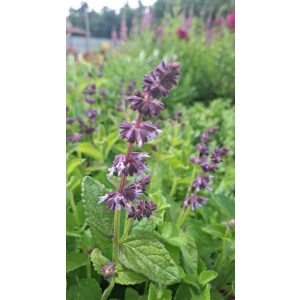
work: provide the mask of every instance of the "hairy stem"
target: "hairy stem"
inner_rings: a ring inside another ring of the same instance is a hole
[[[112,278],[110,283],[108,287],[105,290],[102,295],[101,300],[107,300],[110,295],[113,288],[115,284],[115,282],[114,278]]]
[[[129,232],[134,220],[133,218],[126,218],[125,226],[124,227],[124,231],[122,236],[119,241],[119,243],[122,243],[127,237]]]
[[[113,259],[116,264],[117,264],[119,248],[119,244],[120,226],[120,222],[121,212],[119,211],[115,211],[114,218],[114,228],[113,249]],[[125,190],[124,189],[126,182],[126,175],[123,173],[121,177],[120,183],[118,188],[118,192],[121,193]],[[128,143],[127,152],[126,150],[125,159],[125,164],[129,159],[133,148],[133,144],[132,143]],[[139,126],[140,122],[142,121],[143,115],[144,114],[139,113],[136,122],[135,126]],[[128,230],[127,234],[128,234],[130,227],[128,229],[124,228],[124,229]]]

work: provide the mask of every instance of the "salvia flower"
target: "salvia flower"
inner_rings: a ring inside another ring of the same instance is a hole
[[[95,84],[91,84],[89,85],[84,89],[83,93],[88,95],[92,95],[96,94],[96,86]]]
[[[107,203],[107,207],[112,210],[120,210],[122,206],[123,207],[128,210],[130,210],[131,206],[130,207],[129,201],[124,195],[118,192],[111,192],[101,197],[99,197],[99,201],[98,203],[106,202]]]
[[[75,143],[81,141],[83,137],[82,135],[76,132],[73,134],[73,135],[68,137],[67,140],[72,143]]]
[[[108,262],[102,265],[102,272],[103,276],[105,279],[109,279],[111,277],[115,276],[116,272],[116,266],[114,262]]]
[[[147,158],[151,157],[147,153],[141,152],[142,153],[136,152],[132,152],[129,157],[127,161],[125,161],[125,155],[116,155],[115,159],[112,166],[109,170],[109,175],[110,177],[116,172],[120,177],[123,172],[125,176],[129,175],[131,176],[135,174],[141,175],[145,175],[143,171],[147,171],[149,170],[146,166],[146,162],[142,160],[144,159],[142,158]]]
[[[207,198],[206,198],[192,194],[192,195],[184,200],[184,206],[186,207],[191,205],[192,211],[194,211],[196,207],[201,207],[207,203]]]
[[[133,201],[139,196],[143,193],[143,190],[141,186],[142,185],[137,182],[134,183],[129,185],[125,187],[123,193],[122,193],[128,200]]]
[[[213,176],[212,175],[200,174],[201,175],[197,176],[193,184],[193,186],[196,192],[197,192],[202,189],[205,189],[210,192],[213,190],[210,187],[210,183],[213,178]]]
[[[220,147],[222,148],[216,148],[210,155],[211,161],[216,164],[222,162],[223,162],[223,156],[224,156],[228,153],[229,149],[225,147]]]
[[[159,98],[167,96],[170,92],[171,88],[177,84],[177,79],[179,75],[179,71],[180,63],[178,62],[173,62],[167,63],[162,61],[156,68],[147,75],[144,76],[143,84],[142,84],[144,91],[149,93],[153,98]]]
[[[75,120],[73,117],[67,117],[66,119],[66,123],[69,124],[73,124]]]
[[[89,119],[95,119],[98,113],[99,112],[95,109],[91,109],[87,110],[86,114]]]
[[[142,122],[138,123],[135,121],[129,123],[125,121],[120,124],[120,131],[121,137],[130,143],[134,143],[135,142],[140,148],[143,144],[143,143],[147,142],[155,138],[157,135],[162,133],[162,131],[158,129],[152,124],[148,122]]]
[[[89,96],[88,95],[85,99],[85,102],[91,105],[94,104],[95,104],[96,100],[93,98]]]
[[[135,111],[137,111],[144,114],[145,116],[150,117],[158,116],[164,108],[165,106],[163,103],[156,99],[151,98],[148,93],[142,93],[138,91],[135,91],[135,95],[131,96],[130,95],[127,99],[131,104],[130,108]]]
[[[150,218],[153,212],[157,207],[156,203],[151,201],[139,200],[136,204],[132,206],[131,210],[128,215],[128,218],[132,218],[136,220],[140,220],[144,217]]]

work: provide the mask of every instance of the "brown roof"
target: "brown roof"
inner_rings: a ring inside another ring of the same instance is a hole
[[[76,27],[74,27],[67,19],[66,24],[66,33],[69,34],[80,35],[87,36],[88,34],[86,30]]]

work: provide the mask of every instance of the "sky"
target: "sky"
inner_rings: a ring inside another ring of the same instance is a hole
[[[138,5],[138,0],[88,0],[84,1],[87,2],[90,8],[95,9],[93,10],[99,11],[105,6],[115,10],[119,10],[122,7],[128,2],[129,6],[135,9]],[[81,2],[83,2],[83,0],[65,0],[66,13],[68,16],[69,8],[72,7],[76,9],[80,7]],[[143,5],[146,6],[152,5],[156,0],[142,0]]]

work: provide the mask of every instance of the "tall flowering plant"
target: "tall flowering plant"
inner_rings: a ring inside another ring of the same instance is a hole
[[[107,299],[116,283],[127,284],[133,284],[144,281],[146,277],[155,282],[167,284],[179,278],[180,272],[178,268],[163,245],[155,238],[151,238],[147,235],[133,237],[129,235],[130,230],[134,221],[139,221],[145,218],[149,219],[157,206],[155,202],[141,198],[151,180],[150,171],[145,160],[150,158],[149,154],[138,150],[142,145],[157,137],[162,131],[146,119],[158,116],[165,106],[161,99],[169,94],[172,88],[176,85],[179,74],[180,63],[175,61],[171,62],[162,62],[149,73],[145,75],[142,84],[142,91],[135,90],[134,94],[128,96],[127,100],[132,110],[137,112],[137,118],[130,122],[124,121],[119,125],[121,138],[127,142],[127,148],[125,154],[116,155],[108,174],[109,178],[116,175],[119,179],[117,190],[108,192],[98,196],[98,206],[100,221],[97,215],[93,215],[94,219],[89,221],[92,228],[96,222],[100,222],[99,228],[103,233],[106,229],[101,222],[105,223],[105,218],[109,218],[113,215],[113,226],[111,234],[112,240],[112,252],[111,259],[104,258],[96,248],[93,252],[92,259],[95,268],[110,282],[101,299]],[[122,237],[121,235],[121,216],[123,210],[126,214]],[[83,197],[89,198],[90,192],[83,190]],[[139,250],[148,243],[147,252]],[[153,261],[153,255],[164,258]],[[158,275],[156,268],[163,269]],[[88,202],[85,209],[89,210]],[[90,187],[91,192],[94,189]]]
[[[215,148],[213,151],[209,152],[209,142],[211,139],[213,134],[218,131],[218,127],[213,127],[207,129],[200,137],[200,141],[196,147],[198,151],[198,156],[192,156],[190,160],[193,164],[200,166],[201,170],[199,174],[195,177],[196,169],[194,166],[193,170],[192,179],[193,181],[187,192],[187,194],[183,204],[182,212],[176,224],[180,227],[183,225],[186,218],[190,210],[194,211],[196,207],[201,207],[207,203],[207,198],[196,194],[205,190],[209,192],[212,192],[210,185],[214,177],[213,174],[219,169],[218,164],[223,163],[223,157],[227,155],[229,149],[223,146]],[[190,192],[193,190],[193,193]]]

